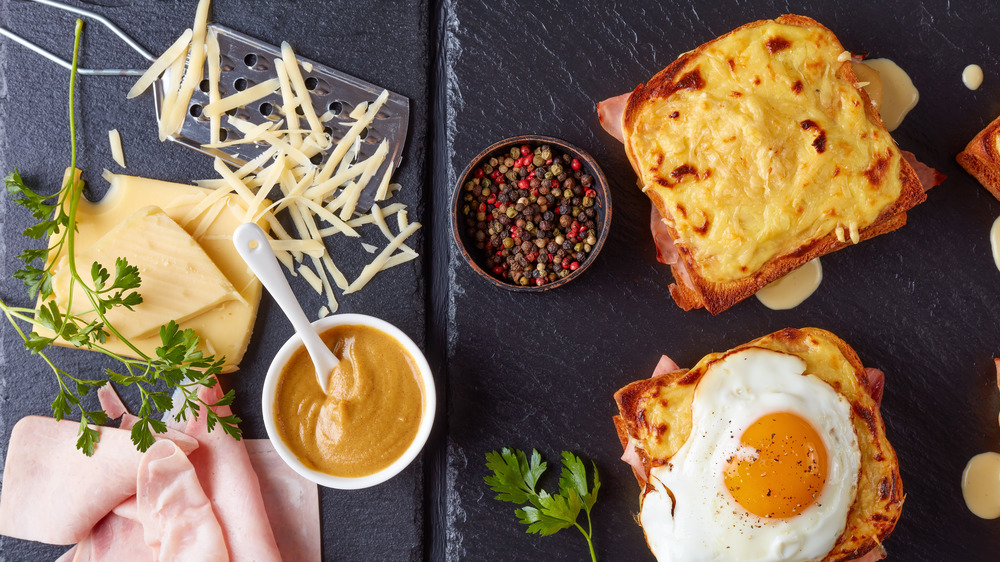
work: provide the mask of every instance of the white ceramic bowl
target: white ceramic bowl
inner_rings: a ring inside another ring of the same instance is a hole
[[[358,489],[374,486],[391,478],[408,466],[421,450],[429,437],[436,408],[436,393],[432,372],[422,352],[406,334],[388,322],[374,317],[358,314],[337,314],[313,322],[313,326],[321,333],[336,326],[347,325],[362,325],[378,329],[398,340],[413,358],[418,368],[423,390],[423,407],[418,429],[413,441],[400,457],[387,467],[372,474],[359,477],[338,477],[312,469],[304,465],[282,440],[278,432],[274,414],[274,402],[279,375],[295,351],[303,346],[301,340],[296,333],[282,346],[270,365],[263,385],[262,400],[263,416],[267,433],[278,454],[291,468],[304,477],[322,486],[340,489]]]

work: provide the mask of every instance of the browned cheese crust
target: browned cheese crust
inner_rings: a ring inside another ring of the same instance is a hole
[[[857,494],[849,512],[845,529],[823,562],[847,561],[859,558],[879,546],[891,533],[899,518],[904,498],[897,457],[887,438],[879,408],[867,390],[868,377],[857,354],[842,340],[830,332],[815,328],[792,329],[788,328],[760,338],[726,352],[709,354],[692,369],[681,369],[660,377],[633,382],[614,394],[620,414],[612,419],[624,450],[632,439],[646,474],[636,476],[645,494],[644,482],[651,468],[666,464],[691,434],[691,404],[696,386],[711,364],[729,355],[751,347],[761,348],[799,356],[807,363],[806,373],[814,375],[830,385],[852,405],[852,424],[860,446],[861,464]]]
[[[754,294],[762,287],[815,258],[853,244],[849,236],[843,243],[834,232],[812,239],[801,239],[793,250],[777,254],[755,270],[746,271],[743,278],[718,282],[706,277],[703,265],[694,254],[690,241],[675,226],[681,217],[677,216],[677,207],[667,203],[655,188],[644,190],[662,216],[683,262],[671,267],[675,282],[670,288],[671,295],[679,306],[685,310],[704,307],[714,315]],[[763,20],[750,23],[684,54],[643,85],[638,86],[629,97],[622,120],[626,151],[635,171],[642,178],[641,166],[649,164],[638,161],[629,136],[640,120],[647,104],[683,92],[705,88],[705,81],[696,68],[692,71],[690,64],[716,43],[740,32],[773,23],[829,30],[811,18],[795,15],[785,15],[773,20]],[[847,81],[863,100],[868,121],[890,140],[891,152],[885,158],[899,161],[899,179],[902,185],[898,198],[879,213],[875,220],[858,228],[859,241],[895,230],[906,223],[905,211],[926,199],[915,170],[899,155],[899,151],[866,93],[858,84],[858,79],[849,60],[841,63],[835,75]],[[682,165],[666,176],[668,182],[657,180],[661,187],[671,188],[671,175],[679,183],[687,180],[712,181],[713,174],[726,174],[725,169],[684,170]],[[872,154],[866,175],[875,187],[885,182],[884,163],[879,154]],[[738,201],[720,201],[719,205],[733,205]],[[806,204],[821,204],[812,200]]]
[[[1000,116],[988,125],[969,142],[965,149],[956,156],[958,163],[969,173],[973,176],[1000,201],[1000,151],[998,151],[998,141],[1000,141]]]

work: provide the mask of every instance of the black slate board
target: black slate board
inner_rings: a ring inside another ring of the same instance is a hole
[[[429,6],[422,2],[347,2],[334,5],[316,1],[262,2],[225,0],[213,3],[211,20],[275,45],[287,39],[299,54],[397,92],[410,98],[411,122],[407,148],[396,180],[405,186],[397,199],[409,205],[411,220],[423,220],[426,151],[429,50]],[[79,162],[95,198],[101,197],[106,185],[100,175],[102,169],[179,182],[215,177],[210,158],[179,145],[157,141],[154,106],[150,94],[126,102],[125,95],[135,78],[83,77],[78,83]],[[0,170],[18,169],[34,185],[56,186],[69,160],[67,93],[69,72],[4,39],[0,51]],[[354,560],[418,560],[423,558],[423,464],[420,458],[401,474],[380,487],[359,491],[322,490],[323,559]],[[12,426],[25,414],[48,415],[56,390],[54,378],[39,358],[28,356],[12,328],[0,328],[0,455],[4,455]],[[422,260],[416,260],[380,275],[362,292],[340,298],[340,311],[370,314],[392,322],[422,346],[425,339],[425,289]],[[266,437],[259,408],[262,379],[274,353],[293,332],[289,323],[265,295],[252,340],[239,372],[223,380],[237,389],[235,411],[243,420],[244,435],[253,438]],[[155,54],[163,51],[193,21],[196,1],[103,1],[71,3],[100,12]],[[2,25],[67,58],[72,55],[73,17],[36,3],[13,1],[0,3]],[[21,283],[10,278],[27,243],[19,234],[30,217],[7,197],[0,198],[0,229],[4,235],[0,253],[0,296],[28,305]],[[144,68],[149,64],[93,21],[84,30],[82,66]],[[57,558],[68,547],[54,547],[0,536],[0,560],[44,560]],[[80,373],[99,373],[107,363],[94,353],[60,349],[52,355],[64,368]],[[372,256],[354,244],[352,253],[334,253],[336,261],[349,277],[357,276]],[[124,141],[128,168],[122,171],[112,160],[106,131],[117,127]],[[299,278],[291,282],[311,319],[324,301]],[[423,234],[413,237],[413,248],[423,251]],[[376,229],[368,242],[385,245]],[[134,405],[135,397],[124,390],[123,397]]]
[[[555,487],[559,452],[565,448],[595,460],[603,481],[594,521],[598,558],[606,560],[652,560],[637,524],[638,489],[628,467],[617,460],[621,452],[612,423],[614,390],[650,374],[661,353],[688,367],[710,351],[721,351],[784,327],[815,326],[833,331],[854,347],[865,364],[883,369],[888,377],[883,413],[900,461],[906,499],[902,519],[886,545],[892,560],[993,560],[1000,545],[996,522],[980,520],[966,510],[959,483],[965,463],[975,453],[998,449],[998,395],[992,357],[1000,348],[1000,275],[991,257],[988,234],[1000,204],[954,163],[954,155],[1000,111],[1000,64],[996,62],[998,6],[992,2],[547,2],[448,2],[444,4],[441,32],[443,56],[435,92],[441,110],[435,121],[436,141],[435,216],[443,218],[455,176],[482,147],[510,135],[534,133],[558,136],[589,151],[601,164],[611,183],[615,211],[611,234],[601,255],[583,277],[563,288],[540,295],[507,293],[478,279],[453,248],[448,266],[447,331],[448,377],[448,450],[440,463],[445,531],[434,547],[448,560],[586,560],[586,543],[574,529],[545,538],[525,534],[510,505],[497,502],[483,483],[485,452],[503,447],[538,448],[550,463],[547,487]],[[703,311],[682,312],[668,297],[669,270],[657,263],[648,227],[649,203],[639,191],[621,145],[600,129],[593,103],[632,90],[685,51],[745,23],[790,12],[811,16],[834,30],[847,49],[893,59],[910,73],[922,99],[894,136],[899,145],[949,176],[910,217],[906,228],[823,258],[825,279],[816,294],[795,310],[775,313],[751,298],[714,318]],[[961,71],[969,63],[981,64],[987,79],[976,93],[962,86]]]
[[[952,156],[1000,111],[1000,64],[993,60],[1000,9],[992,2],[707,3],[463,2],[260,2],[217,0],[213,20],[273,43],[286,38],[303,55],[400,92],[411,99],[410,142],[399,177],[406,188],[403,197],[429,228],[424,263],[395,269],[364,292],[342,300],[342,310],[383,316],[426,345],[446,403],[426,455],[428,479],[420,462],[386,485],[360,492],[323,492],[324,559],[579,560],[588,557],[583,540],[572,529],[547,538],[525,534],[510,505],[495,501],[482,482],[485,452],[505,446],[539,449],[551,464],[544,486],[553,487],[559,450],[570,449],[595,461],[604,481],[594,520],[598,558],[650,560],[641,531],[631,518],[638,508],[637,490],[612,428],[613,391],[648,374],[662,352],[684,364],[790,325],[831,329],[855,348],[865,364],[885,369],[888,382],[883,410],[890,438],[898,451],[907,498],[902,520],[887,544],[892,560],[987,560],[1000,548],[995,522],[978,520],[965,509],[958,485],[967,458],[998,447],[998,398],[991,358],[1000,345],[998,278],[986,236],[1000,204],[955,164]],[[950,178],[910,215],[908,227],[823,259],[825,279],[818,292],[795,311],[773,312],[751,299],[716,317],[677,309],[667,295],[669,271],[657,263],[647,228],[648,202],[634,187],[634,178],[620,145],[599,128],[593,103],[630,89],[691,48],[745,22],[790,12],[812,16],[834,30],[847,48],[893,59],[911,73],[922,100],[893,137]],[[500,138],[520,133],[548,133],[579,145],[597,157],[612,184],[616,213],[607,247],[587,274],[563,289],[540,295],[514,295],[491,287],[460,262],[450,239],[447,207],[456,174],[479,149]],[[51,186],[60,175],[67,151],[64,71],[3,40],[0,50],[0,170],[18,166],[28,179]],[[122,102],[129,78],[87,78],[80,81],[81,160],[94,187],[102,167],[113,168],[105,132],[116,126],[127,141],[128,173],[181,181],[213,176],[209,160],[180,146],[157,142],[150,99]],[[0,328],[0,453],[4,453],[11,426],[24,414],[47,414],[54,386],[40,362],[24,353],[13,331]],[[156,53],[192,21],[194,1],[87,1]],[[256,405],[263,369],[292,329],[266,301],[241,375],[232,378],[240,397],[236,407],[249,437],[264,436]],[[68,57],[72,18],[37,16],[38,5],[12,0],[0,3],[0,21]],[[4,198],[0,204],[0,297],[15,298],[23,293],[9,276],[25,243],[16,235],[25,225],[24,211]],[[87,66],[141,66],[142,62],[94,24],[85,39]],[[0,560],[54,560],[64,549],[0,537]],[[67,351],[57,355],[66,368],[95,371],[104,364],[91,354]],[[982,65],[987,80],[977,93],[963,88],[959,73],[969,62]],[[297,287],[315,310],[320,300],[300,283]],[[423,188],[431,155],[433,181]]]

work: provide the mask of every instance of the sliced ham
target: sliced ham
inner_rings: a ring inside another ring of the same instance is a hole
[[[629,92],[597,103],[597,111],[600,122],[603,128],[610,134],[620,142],[624,142],[622,128],[622,119],[627,102],[632,92]]]
[[[135,494],[136,475],[141,456],[129,439],[129,431],[106,427],[100,428],[100,440],[92,457],[85,456],[75,447],[79,422],[28,415],[14,426],[9,443],[0,498],[0,534],[23,539],[63,545],[75,544],[84,539],[95,525],[117,506]]]
[[[321,560],[321,529],[319,515],[318,485],[299,475],[282,460],[268,439],[244,440],[253,469],[258,476],[263,501],[281,557],[285,561]]]
[[[228,562],[229,556],[221,527],[213,511],[212,505],[202,488],[192,463],[179,447],[168,439],[155,443],[144,455],[138,470],[136,501],[139,520],[142,524],[145,542],[154,551],[156,560],[197,560],[205,562]]]
[[[57,562],[155,562],[153,550],[143,541],[143,527],[139,522],[112,512],[107,515],[95,526],[87,537],[57,560]]]
[[[635,447],[634,441],[630,438],[622,456],[621,460],[632,467],[633,472],[642,487],[648,479],[647,478],[646,468],[643,464],[642,460]]]
[[[223,531],[231,558],[235,561],[281,561],[280,556],[261,496],[259,480],[251,464],[245,445],[226,434],[218,424],[211,433],[207,431],[206,416],[203,412],[199,417],[191,416],[185,433],[197,439],[200,445],[189,457],[196,470],[202,487],[210,500]],[[200,387],[199,396],[206,404],[213,404],[223,396],[221,385],[216,383],[213,388]],[[221,406],[212,409],[221,416],[231,415],[230,406]]]
[[[679,366],[671,359],[667,355],[662,355],[657,364],[651,377],[652,378],[660,377],[675,371],[679,370]]]
[[[188,455],[200,446],[198,440],[180,430],[168,426],[164,433],[154,433],[154,436],[157,440],[166,439],[173,441]],[[122,417],[120,428],[130,430],[140,418],[129,413],[124,413]]]
[[[661,263],[669,265],[676,264],[679,260],[679,254],[674,244],[669,231],[655,205],[651,205],[651,210],[650,227],[657,253],[657,260]]]
[[[915,154],[909,151],[901,150],[901,154],[905,160],[909,163],[916,173],[925,192],[943,182],[946,178],[945,175],[917,160]]]
[[[865,385],[866,389],[874,400],[877,406],[880,406],[883,395],[885,383],[885,375],[880,369],[870,368],[865,368],[867,381]]]
[[[110,419],[117,419],[127,412],[127,409],[119,396],[109,381],[99,388],[97,393],[102,408]]]

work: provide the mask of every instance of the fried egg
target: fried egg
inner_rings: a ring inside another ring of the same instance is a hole
[[[692,432],[670,462],[651,468],[639,518],[651,550],[660,562],[708,560],[770,561],[787,560],[820,560],[830,551],[845,528],[848,514],[856,494],[861,462],[860,447],[851,422],[851,407],[848,401],[823,380],[806,373],[806,363],[797,356],[759,348],[747,348],[725,356],[711,364],[697,386],[692,403]]]

